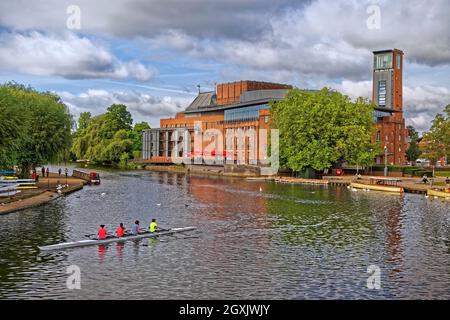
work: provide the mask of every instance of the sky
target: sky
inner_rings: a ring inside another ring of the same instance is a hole
[[[448,0],[399,0],[395,1],[317,0],[220,0],[99,0],[95,1],[75,0],[0,1],[0,83],[13,81],[58,94],[76,119],[80,112],[90,111],[94,115],[101,114],[113,103],[125,103],[136,122],[145,121],[158,128],[160,118],[169,117],[185,109],[198,93],[198,84],[201,91],[213,91],[217,83],[241,80],[257,80],[285,83],[308,89],[333,88],[353,98],[361,96],[371,99],[373,51],[397,48],[405,52],[404,75],[404,111],[407,124],[412,125],[420,132],[428,130],[432,120],[450,101],[450,6]]]

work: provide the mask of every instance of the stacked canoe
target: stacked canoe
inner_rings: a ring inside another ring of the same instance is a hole
[[[5,176],[1,177],[0,178],[0,197],[8,197],[13,196],[21,192],[21,190],[33,189],[37,189],[37,188],[35,180],[31,179],[17,179],[16,177],[10,176],[3,177]]]

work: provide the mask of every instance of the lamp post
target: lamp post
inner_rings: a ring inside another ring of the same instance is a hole
[[[385,158],[384,159],[385,164],[384,171],[384,176],[387,176],[388,172],[387,162],[388,152],[388,148],[386,144],[384,147]]]

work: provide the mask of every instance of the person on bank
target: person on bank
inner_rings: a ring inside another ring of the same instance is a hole
[[[125,233],[125,229],[123,225],[123,223],[120,223],[119,227],[116,229],[116,233],[117,237],[123,237]]]
[[[107,235],[107,230],[106,230],[104,225],[100,225],[100,229],[98,231],[98,239],[101,240],[102,240],[106,239]]]

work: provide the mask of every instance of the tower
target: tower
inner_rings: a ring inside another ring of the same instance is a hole
[[[402,88],[403,62],[403,51],[396,49],[390,50],[374,51],[373,76],[373,92],[372,101],[376,106],[374,115],[378,129],[374,140],[380,143],[383,149],[387,146],[388,160],[388,164],[404,164],[406,160],[405,152],[407,148],[407,131],[405,127],[405,121],[403,117],[403,92]],[[377,164],[384,163],[384,153],[377,157]]]

